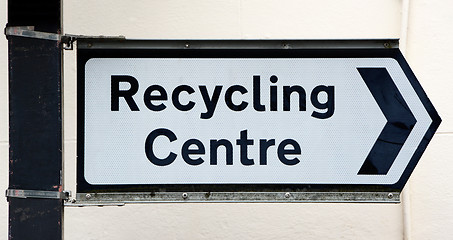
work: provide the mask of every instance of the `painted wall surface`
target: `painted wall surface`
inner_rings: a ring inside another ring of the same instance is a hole
[[[453,186],[453,176],[449,173],[453,166],[450,159],[453,154],[453,96],[450,92],[453,88],[453,51],[448,47],[453,41],[453,2],[420,0],[379,0],[365,1],[355,0],[337,1],[333,0],[313,1],[209,0],[189,1],[177,0],[163,1],[80,0],[76,1],[64,1],[63,10],[64,33],[87,35],[122,35],[132,39],[346,39],[401,38],[402,49],[409,63],[443,120],[440,127],[405,188],[401,204],[245,204],[195,203],[179,204],[132,204],[121,207],[65,207],[64,239],[282,239],[449,239],[453,233],[453,195],[450,190]],[[65,189],[75,192],[76,131],[76,84],[75,51],[64,51],[64,135]],[[7,42],[5,38],[0,38],[0,178],[0,192],[7,188],[8,168],[8,119]],[[0,202],[0,239],[7,239],[7,202],[3,197]],[[0,4],[0,26],[6,25],[6,2]]]

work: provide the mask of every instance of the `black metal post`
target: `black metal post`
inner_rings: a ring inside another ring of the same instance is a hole
[[[8,36],[9,60],[9,162],[9,189],[32,190],[62,192],[62,135],[61,80],[62,52],[61,45],[58,41],[24,37],[20,36]],[[63,209],[63,203],[62,199],[44,197],[40,198],[19,198],[15,196],[9,196],[9,239],[62,239]],[[60,0],[33,1],[21,0],[9,0],[8,5],[8,27],[21,26],[34,26],[35,31],[54,33],[60,33],[61,25]]]

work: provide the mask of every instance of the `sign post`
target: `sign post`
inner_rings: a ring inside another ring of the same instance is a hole
[[[189,200],[187,191],[198,201],[212,199],[213,194],[225,194],[215,200],[239,200],[223,193],[242,194],[244,200],[278,200],[257,193],[285,193],[285,197],[313,191],[332,192],[400,192],[441,121],[435,110],[399,50],[388,45],[370,42],[366,45],[333,47],[334,42],[295,41],[289,44],[280,44],[276,41],[193,41],[189,44],[182,41],[134,41],[117,43],[86,40],[78,45],[78,193],[81,200],[102,201],[103,197],[111,198],[105,191],[125,192],[137,196],[137,192],[174,192],[187,194],[176,197]],[[151,197],[139,200],[152,201]],[[157,200],[166,200],[161,195]]]
[[[31,1],[15,0],[8,2],[8,21],[7,30],[9,62],[9,188],[6,192],[9,204],[9,239],[62,239],[63,209],[62,160],[61,67],[61,57],[62,51],[60,42],[46,36],[56,36],[61,32],[60,11],[60,0],[42,1]],[[44,37],[35,35],[25,36],[20,35],[21,28],[33,33],[47,33]]]

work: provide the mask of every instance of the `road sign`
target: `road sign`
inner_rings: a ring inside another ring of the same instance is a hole
[[[398,189],[402,188],[441,121],[432,105],[398,49],[261,49],[252,47],[232,48],[209,48],[190,49],[185,48],[78,48],[78,191],[109,188],[126,189],[162,186],[229,186],[233,185],[288,186],[326,185],[339,186],[382,186]]]

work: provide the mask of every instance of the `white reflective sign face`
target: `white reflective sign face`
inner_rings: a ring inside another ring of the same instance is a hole
[[[84,177],[89,184],[96,185],[125,184],[392,184],[398,181],[431,123],[430,118],[399,64],[392,58],[92,58],[85,63],[84,150]],[[384,174],[358,174],[367,158],[373,150],[388,121],[360,72],[360,69],[380,69],[385,68],[416,120],[402,147],[396,151],[394,159]]]

